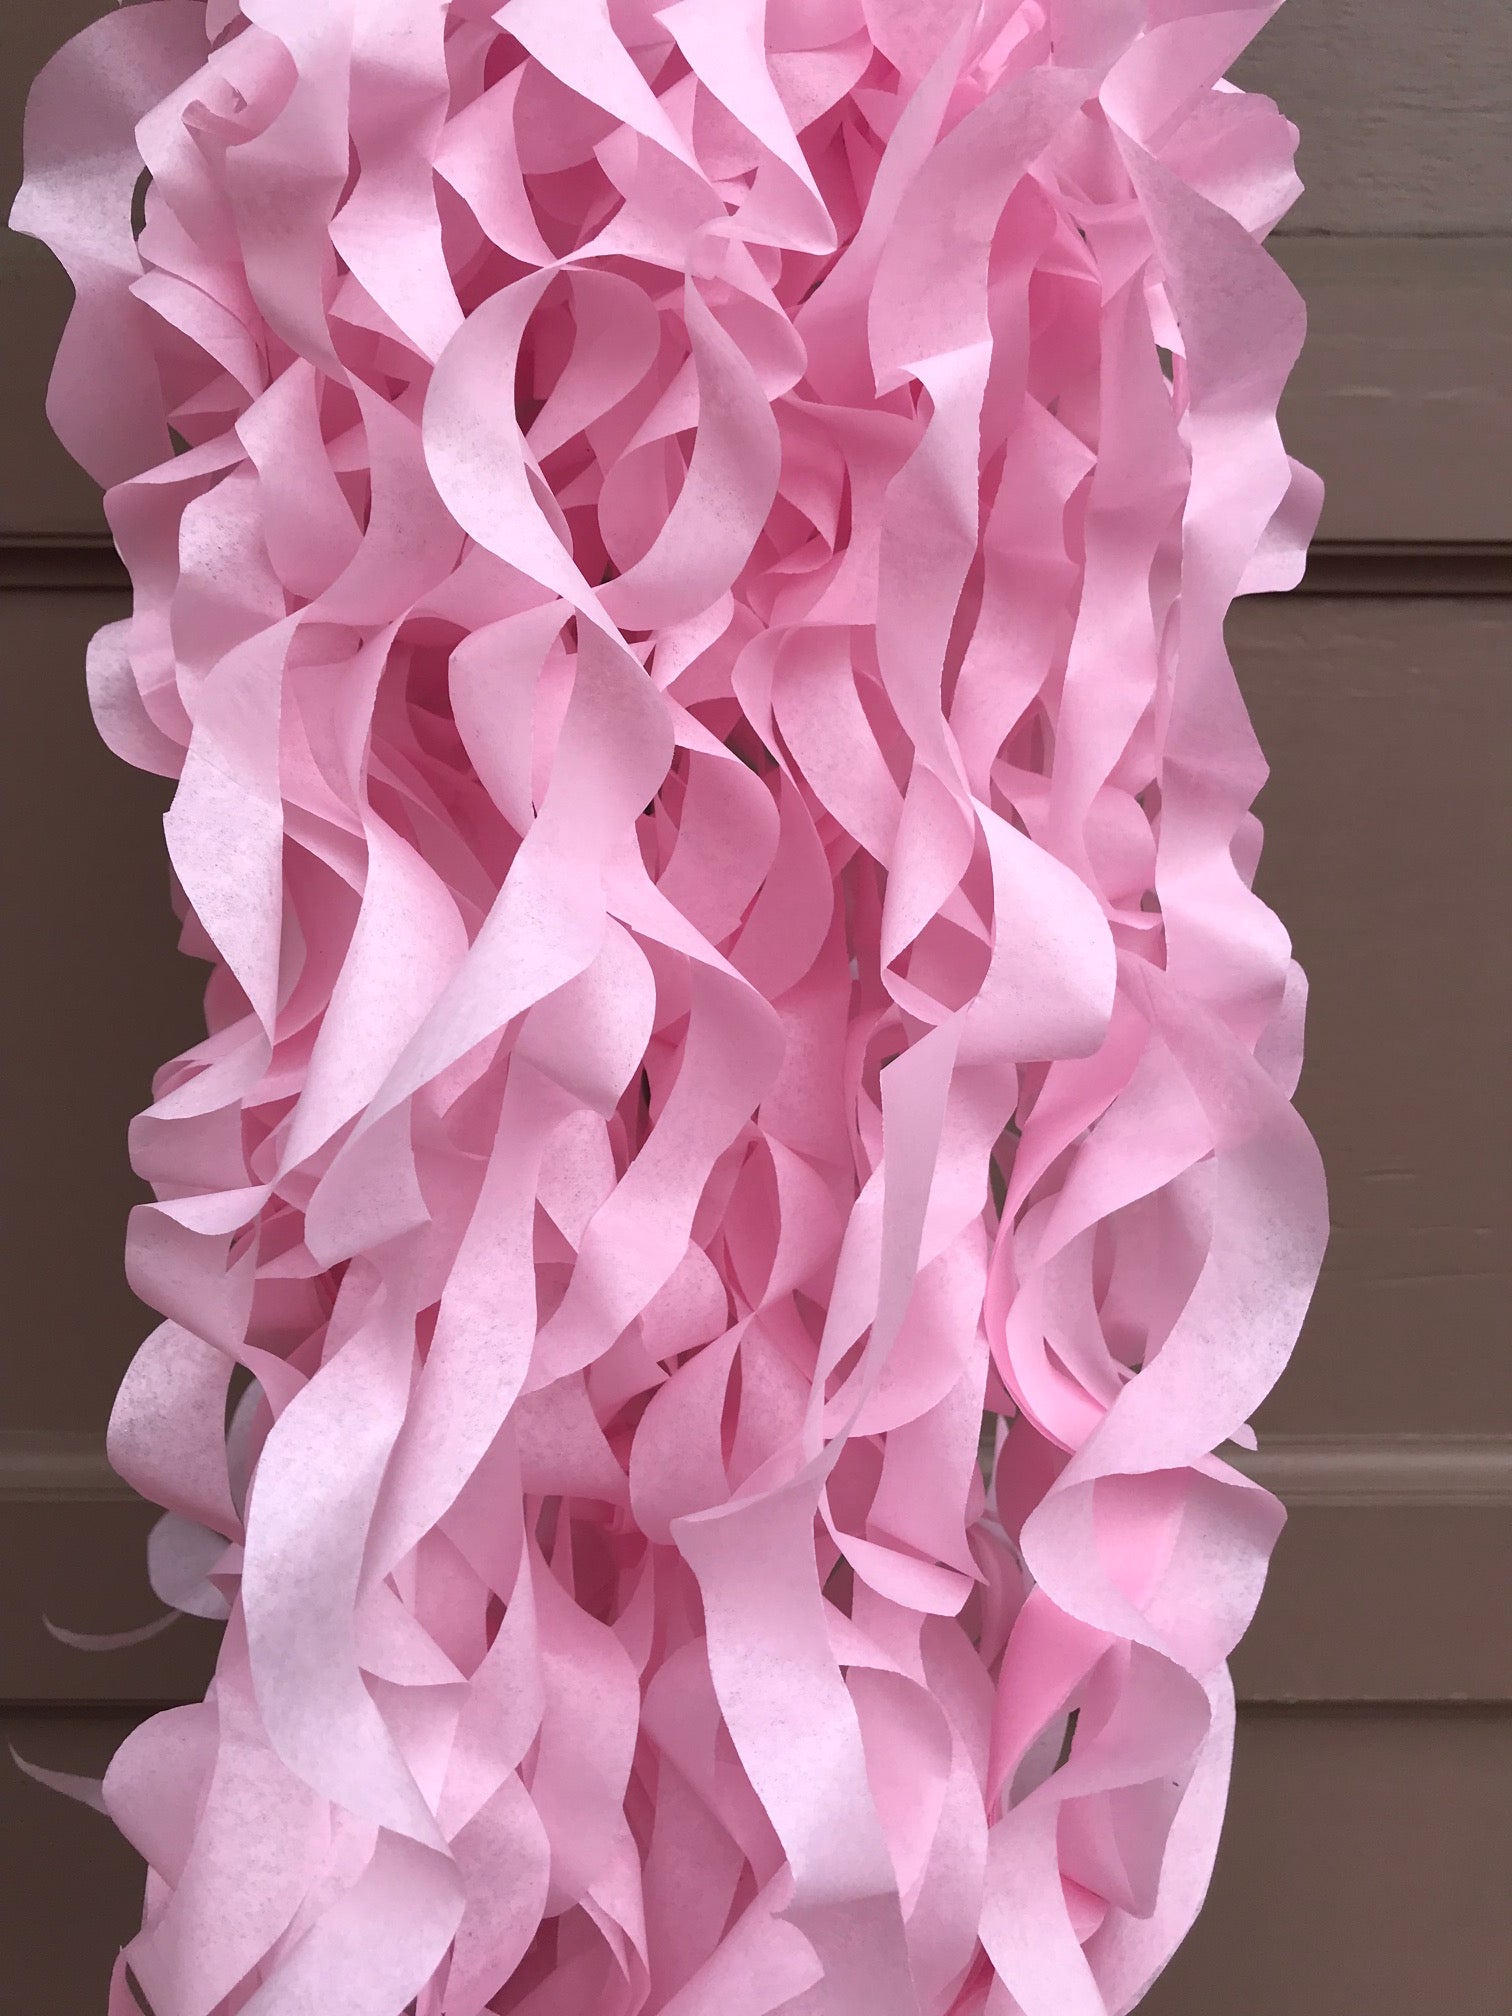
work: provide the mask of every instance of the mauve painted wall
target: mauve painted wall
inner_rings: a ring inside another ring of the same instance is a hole
[[[1512,840],[1506,787],[1512,643],[1512,16],[1503,0],[1291,0],[1240,72],[1300,122],[1308,193],[1277,249],[1310,300],[1314,335],[1287,406],[1291,445],[1327,475],[1331,494],[1309,592],[1236,610],[1232,647],[1274,774],[1260,807],[1269,831],[1262,886],[1287,920],[1314,984],[1310,1055],[1300,1097],[1329,1164],[1336,1233],[1298,1358],[1259,1423],[1293,1506],[1264,1607],[1236,1665],[1242,1706],[1229,1825],[1204,1918],[1144,2007],[1157,2016],[1502,2016],[1512,2004],[1512,1926],[1503,1871],[1512,1834],[1512,1374],[1506,1344],[1512,971],[1504,922]],[[93,740],[81,679],[84,640],[123,606],[93,491],[50,439],[41,402],[68,291],[39,247],[0,233],[0,668],[8,904],[3,996],[6,1350],[0,1360],[0,1718],[15,1749],[54,1768],[95,1772],[142,1713],[203,1688],[214,1635],[191,1622],[132,1652],[85,1657],[50,1639],[41,1620],[111,1630],[151,1613],[140,1564],[147,1511],[108,1489],[93,1455],[117,1379],[148,1322],[120,1276],[123,1217],[136,1195],[123,1137],[156,1063],[194,1036],[202,969],[176,956],[160,830],[165,787],[120,766]],[[54,2016],[102,2011],[109,1963],[140,1907],[139,1869],[104,1821],[0,1766],[0,2010]],[[25,80],[101,0],[8,0],[0,26],[0,189],[15,186]]]

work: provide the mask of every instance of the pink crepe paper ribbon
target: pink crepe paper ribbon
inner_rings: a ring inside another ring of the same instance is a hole
[[[164,1318],[126,1375],[110,1430],[116,1468],[166,1510],[151,1567],[165,1602],[229,1619],[209,1698],[151,1719],[116,1755],[103,1796],[150,1868],[144,1922],[115,1972],[113,2016],[477,2016],[1102,2016],[1134,2006],[1200,1905],[1224,1802],[1233,1716],[1225,1662],[1256,1604],[1280,1508],[1220,1458],[1283,1368],[1319,1266],[1327,1215],[1316,1151],[1293,1109],[1305,991],[1282,928],[1252,890],[1262,766],[1222,643],[1231,598],[1296,582],[1320,492],[1282,450],[1274,409],[1303,334],[1302,305],[1258,242],[1295,195],[1290,125],[1220,79],[1274,0],[146,0],[88,28],[37,79],[15,225],[51,243],[78,290],[48,402],[62,440],[99,481],[136,597],[88,661],[98,727],[121,757],[179,780],[166,828],[189,952],[210,960],[206,1039],[162,1071],[131,1145],[156,1198],[132,1219],[130,1278]]]

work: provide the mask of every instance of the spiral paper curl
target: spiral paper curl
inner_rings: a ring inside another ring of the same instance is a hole
[[[208,0],[152,0],[116,11],[62,50],[33,89],[17,226],[51,242],[78,291],[48,402],[59,435],[99,481],[136,596],[88,664],[99,729],[124,759],[179,779],[166,830],[190,951],[211,960],[207,1039],[163,1070],[131,1146],[155,1196],[130,1227],[131,1279],[165,1318],[128,1371],[110,1429],[115,1467],[163,1508],[151,1569],[166,1601],[228,1620],[210,1697],[147,1722],[110,1767],[107,1806],[150,1865],[143,1926],[115,1972],[115,2016],[479,2016],[1104,2016],[1137,2003],[1201,1902],[1225,1794],[1232,1711],[1224,1661],[1253,1612],[1280,1508],[1220,1458],[1284,1364],[1317,1271],[1327,1215],[1315,1149],[1293,1110],[1304,989],[1281,927],[1251,891],[1262,767],[1222,643],[1231,597],[1296,580],[1319,492],[1281,448],[1274,408],[1303,331],[1300,302],[1258,242],[1293,197],[1292,130],[1271,104],[1218,81],[1274,0]]]

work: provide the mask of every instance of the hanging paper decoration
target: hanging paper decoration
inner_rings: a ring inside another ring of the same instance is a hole
[[[120,1474],[165,1508],[150,1567],[167,1602],[228,1620],[211,1695],[140,1728],[105,1778],[108,1809],[150,1866],[143,1923],[114,1979],[116,2016],[479,2016],[1103,2016],[1135,2005],[1201,1902],[1225,1794],[1233,1708],[1224,1663],[1255,1606],[1280,1508],[1221,1458],[1283,1367],[1318,1267],[1327,1213],[1315,1151],[1293,1108],[1304,990],[1281,926],[1252,891],[1262,766],[1223,646],[1230,599],[1296,581],[1319,491],[1281,448],[1274,408],[1302,337],[1302,306],[1258,242],[1295,195],[1290,125],[1221,75],[1272,8],[1193,0],[151,0],[114,11],[55,57],[33,89],[17,225],[51,243],[78,289],[48,403],[61,439],[100,482],[135,604],[96,638],[87,669],[99,730],[121,757],[179,780],[166,832],[189,953],[209,960],[206,1040],[163,1070],[131,1148],[156,1197],[131,1223],[130,1278],[164,1317],[125,1377],[109,1438]]]

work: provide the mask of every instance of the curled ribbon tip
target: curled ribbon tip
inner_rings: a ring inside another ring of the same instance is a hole
[[[1293,177],[1288,122],[1217,79],[1266,13],[1205,0],[674,0],[144,0],[84,30],[33,86],[16,226],[51,243],[77,288],[48,401],[64,443],[100,479],[135,603],[92,647],[89,692],[111,748],[178,781],[166,832],[190,950],[211,960],[206,1039],[162,1070],[131,1146],[155,1199],[132,1218],[130,1278],[163,1318],[123,1383],[109,1438],[117,1469],[164,1510],[149,1568],[164,1603],[226,1622],[212,1691],[127,1739],[101,1797],[153,1872],[111,2007],[137,1986],[156,2016],[776,2016],[1123,2016],[1162,1968],[1202,1901],[1223,1806],[1233,1715],[1225,1662],[1256,1604],[1280,1508],[1221,1459],[1285,1365],[1319,1267],[1327,1215],[1316,1151],[1292,1108],[1305,998],[1284,931],[1252,889],[1262,765],[1222,642],[1232,597],[1296,580],[1319,500],[1275,426],[1303,311],[1260,241]]]

